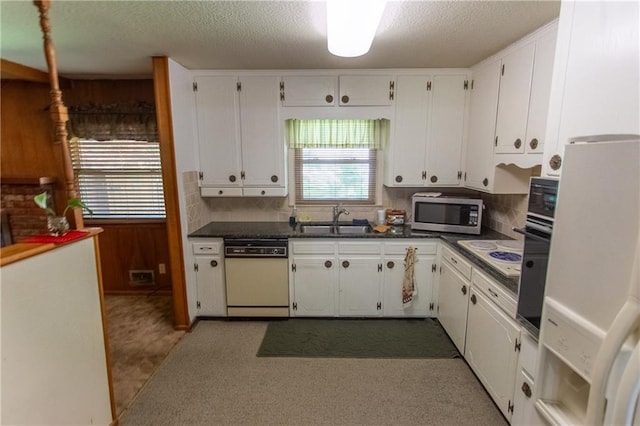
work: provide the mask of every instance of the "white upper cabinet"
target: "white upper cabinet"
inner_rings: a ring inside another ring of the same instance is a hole
[[[524,152],[524,143],[529,105],[529,97],[531,90],[531,79],[532,75],[535,49],[535,43],[531,42],[503,57],[502,62],[496,131],[496,139],[495,153],[515,153]]]
[[[337,76],[313,75],[306,76],[296,75],[282,77],[281,96],[282,106],[286,107],[327,106],[334,107],[337,103]]]
[[[285,158],[285,152],[284,141],[281,135],[278,113],[279,85],[279,78],[272,76],[242,76],[240,80],[241,86],[239,93],[240,97],[240,113],[243,172],[242,178],[244,186],[263,188],[284,188],[286,183],[284,162]]]
[[[467,187],[491,193],[527,194],[530,177],[538,175],[545,139],[557,25],[554,21],[488,59],[472,67],[471,94],[464,180]]]
[[[460,186],[462,171],[461,165],[465,123],[465,111],[468,93],[468,74],[463,72],[443,74],[398,75],[396,87],[396,108],[392,134],[386,157],[385,185],[390,186],[420,187],[425,186]]]
[[[550,30],[544,34],[536,41],[536,45],[533,69],[526,135],[524,142],[525,153],[542,153],[544,149],[551,88],[551,83],[553,72],[553,66],[557,34],[557,25],[554,25]]]
[[[339,75],[339,106],[387,106],[393,104],[395,83],[393,75]]]
[[[427,142],[428,147],[427,160],[427,185],[444,186],[457,186],[461,184],[462,172],[461,161],[464,136],[465,114],[465,107],[468,95],[468,74],[459,75],[437,75],[433,76],[432,93],[432,104]]]
[[[555,22],[543,29],[531,39],[502,57],[502,63],[496,127],[495,154],[542,154],[547,118],[557,30],[557,23]],[[512,163],[525,168],[541,164],[541,157],[528,155],[512,156],[495,155],[496,163]]]
[[[543,162],[543,175],[560,176],[565,144],[572,138],[590,135],[615,134],[640,134],[640,65],[639,2],[595,2],[563,2],[561,8],[557,45],[555,57],[547,131]]]
[[[195,79],[195,96],[199,158],[200,162],[200,182],[201,186],[223,185],[229,188],[223,191],[231,191],[233,187],[240,188],[241,156],[239,116],[239,98],[237,94],[237,76],[202,76]]]
[[[467,145],[466,150],[466,180],[465,185],[470,188],[493,192],[495,169],[493,159],[493,151],[497,110],[501,64],[499,60],[491,62],[484,62],[471,69],[473,77],[471,95]]]
[[[200,171],[201,196],[286,196],[285,148],[278,113],[279,91],[279,78],[275,76],[199,75],[194,78],[194,86]]]

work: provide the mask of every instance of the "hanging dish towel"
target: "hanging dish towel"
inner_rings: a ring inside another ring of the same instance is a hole
[[[413,299],[417,296],[417,287],[415,281],[415,274],[414,265],[417,260],[415,254],[416,249],[412,246],[409,246],[404,260],[404,278],[402,288],[402,295],[403,309],[409,308],[412,304]]]

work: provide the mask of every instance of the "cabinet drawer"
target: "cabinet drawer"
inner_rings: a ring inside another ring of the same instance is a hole
[[[338,254],[353,254],[357,255],[380,254],[381,252],[381,244],[373,242],[364,242],[360,241],[356,242],[338,242]]]
[[[201,187],[200,189],[201,193],[201,197],[239,197],[243,196],[242,188],[238,188],[228,187],[223,188],[217,187],[219,188],[209,187]]]
[[[413,246],[417,250],[417,254],[419,255],[436,254],[437,250],[437,242],[425,242],[406,241],[402,242],[396,242],[384,243],[384,253],[391,255],[405,255],[406,251],[409,246]]]
[[[243,188],[243,195],[246,197],[275,197],[286,196],[287,192],[286,188],[282,187],[275,187],[271,188]]]
[[[506,291],[497,283],[476,269],[473,269],[472,279],[471,280],[473,285],[481,291],[502,309],[512,318],[516,319],[517,304],[516,299]]]
[[[335,252],[335,242],[325,241],[307,240],[305,241],[295,241],[291,243],[291,249],[292,253],[298,255],[303,254],[307,254],[311,255],[316,254],[329,254],[333,255]]]
[[[471,272],[472,268],[470,263],[469,263],[460,256],[456,254],[450,249],[443,245],[442,254],[442,258],[448,262],[469,281],[471,278]]]
[[[221,251],[221,243],[217,242],[196,242],[192,244],[192,251],[194,255],[219,255]]]

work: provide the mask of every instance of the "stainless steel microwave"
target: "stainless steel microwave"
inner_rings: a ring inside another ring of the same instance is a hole
[[[441,196],[434,197],[423,193],[417,193],[412,196],[412,230],[417,230],[447,232],[479,235],[481,231],[481,227],[483,204],[482,199]]]

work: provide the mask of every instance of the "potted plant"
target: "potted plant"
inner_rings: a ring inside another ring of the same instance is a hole
[[[61,216],[58,216],[54,210],[47,206],[47,201],[48,195],[46,191],[35,196],[34,197],[34,201],[38,206],[46,211],[47,215],[47,227],[51,235],[58,236],[66,234],[69,230],[69,224],[66,217],[67,211],[71,208],[80,208],[86,211],[91,215],[93,214],[92,210],[83,202],[77,198],[72,198],[67,201],[67,204]]]

